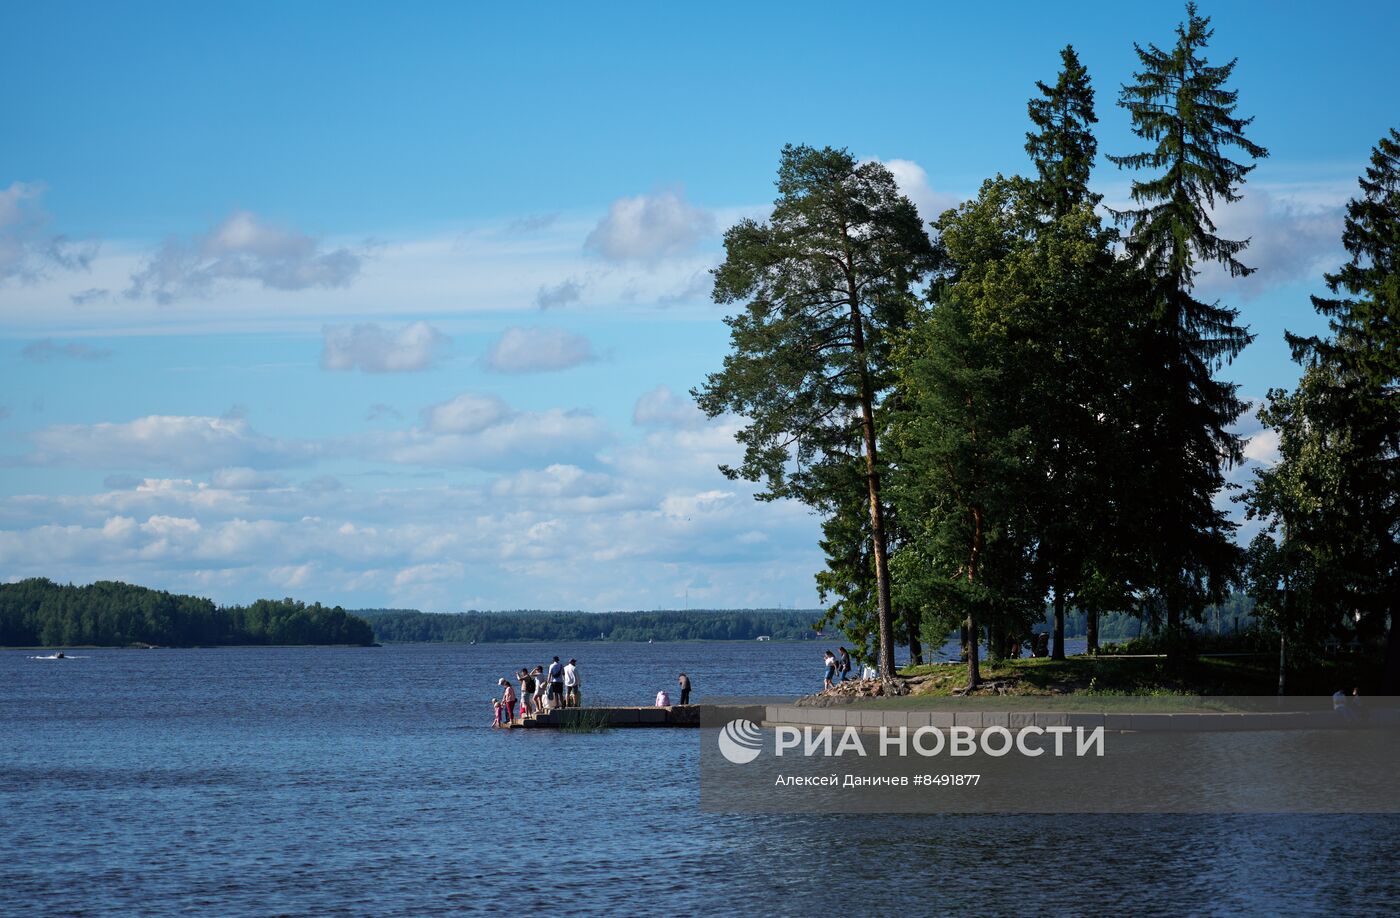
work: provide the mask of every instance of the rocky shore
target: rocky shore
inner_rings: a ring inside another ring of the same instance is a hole
[[[829,707],[856,702],[865,699],[893,696],[902,696],[911,694],[916,684],[923,680],[918,677],[912,680],[897,677],[887,682],[876,679],[849,680],[837,683],[833,687],[814,694],[801,697],[794,702],[795,706],[810,707]]]

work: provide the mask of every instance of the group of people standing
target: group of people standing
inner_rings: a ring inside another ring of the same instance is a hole
[[[524,668],[516,672],[515,678],[519,685],[519,693],[508,678],[500,678],[497,683],[503,690],[501,698],[493,698],[494,727],[508,727],[518,718],[522,719],[527,715],[565,707],[578,707],[581,703],[581,686],[576,659],[561,664],[559,656],[555,656],[550,664],[537,666],[532,670]]]

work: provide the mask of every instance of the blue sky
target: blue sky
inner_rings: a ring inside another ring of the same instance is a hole
[[[281,594],[358,606],[634,608],[813,604],[817,522],[801,507],[757,503],[714,468],[734,456],[735,419],[703,420],[685,396],[726,353],[722,310],[707,301],[706,271],[720,259],[719,233],[737,218],[764,213],[782,143],[834,144],[885,162],[928,218],[973,192],[986,175],[1024,171],[1025,102],[1036,79],[1053,80],[1061,45],[1074,42],[1098,88],[1102,153],[1137,150],[1115,92],[1134,67],[1133,41],[1170,43],[1178,4],[869,4],[578,4],[494,5],[290,4],[11,4],[1,36],[0,253],[0,576],[112,577],[234,601]],[[1336,259],[1341,209],[1376,138],[1400,121],[1392,87],[1400,84],[1400,8],[1392,4],[1213,3],[1212,61],[1238,55],[1242,113],[1256,117],[1252,138],[1270,148],[1239,204],[1217,215],[1225,232],[1252,237],[1258,274],[1242,283],[1204,276],[1206,291],[1238,306],[1260,339],[1227,372],[1252,397],[1296,378],[1280,333],[1318,327],[1306,298]],[[1127,176],[1102,163],[1095,182],[1111,202],[1126,196]],[[1271,437],[1246,421],[1254,461],[1270,461]]]

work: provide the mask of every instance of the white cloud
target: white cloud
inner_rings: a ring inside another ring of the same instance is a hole
[[[431,432],[453,434],[478,433],[510,416],[511,408],[497,396],[468,392],[428,408],[425,413],[426,426]]]
[[[579,461],[547,460],[533,467],[516,451],[507,476],[467,485],[325,491],[278,487],[244,489],[241,484],[267,484],[253,467],[220,469],[206,478],[146,479],[133,489],[67,496],[0,496],[0,567],[15,576],[45,575],[78,581],[115,577],[159,587],[199,592],[229,603],[296,590],[303,598],[365,606],[476,607],[640,608],[670,605],[690,587],[692,601],[725,606],[812,600],[812,573],[820,563],[814,518],[803,508],[789,503],[755,504],[747,484],[723,482],[714,465],[737,458],[732,424],[723,420],[705,428],[655,430],[640,443],[612,444],[603,462],[590,450]],[[478,407],[472,420],[467,400],[457,400],[452,412],[439,412],[440,426],[491,437],[530,414]],[[469,434],[432,432],[425,421],[413,438],[468,438]]]
[[[297,565],[285,565],[273,568],[268,573],[268,580],[272,583],[285,589],[295,589],[304,587],[310,582],[314,569],[312,563]]]
[[[704,425],[709,420],[690,397],[678,395],[665,385],[660,385],[637,398],[632,415],[634,424],[646,427],[679,427],[692,428]]]
[[[210,482],[214,487],[229,490],[261,490],[284,487],[289,483],[284,476],[262,472],[245,466],[216,469],[212,472]]]
[[[586,411],[553,409],[540,412],[520,412],[504,408],[498,414],[485,398],[463,396],[429,410],[427,425],[407,431],[368,435],[361,440],[363,453],[370,457],[402,464],[460,466],[479,468],[495,468],[544,459],[586,458],[609,437],[604,423],[594,415]]]
[[[86,270],[97,253],[97,245],[89,243],[75,243],[60,235],[50,234],[47,230],[49,219],[39,202],[46,189],[41,183],[14,182],[0,191],[0,283],[12,278],[30,282],[40,279],[54,269],[63,271]]]
[[[922,219],[927,223],[936,221],[945,210],[956,207],[963,198],[946,192],[936,191],[931,185],[925,169],[914,161],[903,159],[890,159],[881,162],[892,174],[900,190],[917,208]]]
[[[710,268],[705,268],[694,272],[684,285],[669,293],[664,294],[658,297],[658,303],[662,305],[701,303],[706,303],[711,300],[714,286],[714,279]]]
[[[523,506],[532,506],[544,502],[558,510],[568,507],[602,509],[606,500],[616,505],[616,497],[626,497],[618,483],[609,474],[586,471],[576,465],[555,463],[543,469],[524,469],[496,480],[491,484],[490,491],[493,497],[511,499]]]
[[[590,460],[596,450],[611,439],[605,423],[588,410],[518,411],[496,396],[469,392],[424,409],[422,424],[407,429],[375,431],[324,440],[295,440],[266,436],[252,429],[245,417],[150,416],[126,422],[53,425],[31,433],[32,451],[8,461],[25,465],[87,468],[113,472],[146,472],[162,470],[210,474],[215,487],[229,491],[281,489],[288,483],[280,477],[260,474],[259,470],[282,469],[328,459],[373,461],[417,465],[497,469],[538,461]],[[345,487],[333,475],[323,474],[300,483],[299,490],[324,493]],[[112,476],[113,486],[131,483],[125,476]]]
[[[325,369],[338,370],[358,369],[368,373],[412,372],[428,368],[438,360],[450,341],[448,337],[425,321],[418,321],[397,329],[386,328],[375,323],[364,323],[352,325],[327,325],[323,327],[323,348],[321,364]]]
[[[538,313],[543,308],[563,307],[581,317],[605,311],[610,320],[631,315],[659,319],[658,305],[669,306],[665,319],[687,319],[698,309],[707,311],[707,272],[717,257],[708,239],[689,255],[639,262],[609,262],[583,250],[579,242],[597,221],[563,220],[527,237],[505,236],[498,227],[376,242],[372,258],[362,257],[353,285],[309,287],[295,290],[266,287],[254,291],[256,280],[211,279],[200,295],[169,299],[139,298],[85,293],[128,290],[131,276],[149,268],[151,249],[145,242],[107,241],[80,285],[59,272],[6,288],[0,299],[0,331],[14,338],[89,337],[107,333],[303,332],[330,324],[378,322],[393,328],[420,318],[445,329],[438,317],[459,321],[466,316]],[[361,251],[354,240],[322,241],[319,251]],[[406,304],[400,314],[386,312],[386,303]],[[758,212],[734,210],[733,219]]]
[[[130,298],[151,297],[163,304],[183,298],[208,296],[219,284],[232,281],[253,281],[267,289],[293,291],[314,288],[338,288],[347,286],[360,271],[363,256],[347,248],[327,249],[316,238],[268,223],[248,211],[236,211],[213,229],[186,242],[173,238],[167,241],[132,274],[125,294]]]
[[[1278,431],[1271,428],[1265,428],[1249,436],[1244,442],[1243,453],[1245,458],[1262,464],[1271,466],[1277,463],[1280,457],[1279,451],[1280,441]]]
[[[596,356],[587,338],[561,329],[512,327],[506,330],[485,357],[485,367],[499,373],[526,373],[562,370],[596,360]]]
[[[171,469],[199,471],[231,466],[280,467],[312,460],[320,449],[313,443],[281,440],[256,433],[243,418],[153,415],[127,422],[84,425],[55,425],[32,433],[35,451],[25,458],[31,464],[103,469]]]
[[[608,215],[600,221],[585,240],[585,248],[613,261],[651,261],[690,252],[704,237],[715,232],[715,217],[709,212],[690,205],[678,190],[665,190],[653,194],[619,198],[610,205]]]
[[[1256,271],[1244,278],[1232,278],[1215,264],[1204,266],[1199,281],[1203,289],[1213,294],[1227,296],[1233,293],[1250,299],[1278,286],[1320,278],[1323,272],[1335,269],[1346,257],[1340,242],[1345,198],[1338,189],[1331,200],[1309,189],[1246,187],[1242,200],[1218,208],[1213,215],[1217,234],[1228,239],[1250,239],[1250,245],[1238,258]]]

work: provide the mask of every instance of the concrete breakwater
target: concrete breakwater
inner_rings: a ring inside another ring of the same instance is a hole
[[[528,715],[514,725],[518,728],[565,728],[584,725],[594,728],[673,727],[698,728],[701,724],[702,705],[675,706],[600,707],[564,708]]]

